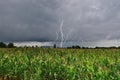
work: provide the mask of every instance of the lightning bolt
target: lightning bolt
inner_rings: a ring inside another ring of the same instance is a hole
[[[59,28],[60,29],[56,31],[56,42],[59,38],[59,35],[61,39],[60,40],[60,47],[62,48],[63,47],[64,37],[63,25],[64,23],[63,18],[62,20]]]
[[[64,22],[63,19],[62,19],[60,27],[61,39],[60,47],[62,48],[63,46],[64,37],[63,26]]]

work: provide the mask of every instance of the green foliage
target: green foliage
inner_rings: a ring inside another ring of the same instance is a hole
[[[8,46],[8,48],[13,48],[14,46],[14,44],[13,43],[9,43]]]
[[[5,43],[1,42],[0,43],[0,48],[6,48],[7,46]]]
[[[5,79],[10,80],[120,80],[120,50],[118,49],[103,49],[105,50],[99,49],[50,49],[32,48],[13,48],[11,49],[0,49],[0,80],[2,79],[3,80]]]

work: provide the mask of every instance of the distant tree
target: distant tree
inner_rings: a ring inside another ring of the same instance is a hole
[[[30,47],[33,48],[34,48],[34,46]]]
[[[108,48],[112,49],[116,49],[118,47],[112,46]]]
[[[82,49],[86,49],[86,47],[82,47]]]
[[[117,47],[120,49],[120,46]]]
[[[8,46],[8,48],[13,48],[14,46],[14,44],[13,43],[9,43]]]
[[[99,47],[95,47],[95,49],[99,49]]]
[[[53,47],[56,48],[56,44],[55,43]]]
[[[0,48],[6,48],[7,46],[5,43],[1,42],[0,43]]]
[[[34,46],[37,48],[38,48],[38,45]]]
[[[75,48],[74,44],[72,47],[73,48]]]
[[[79,49],[82,48],[78,45],[74,46],[74,45],[70,48],[74,49]],[[71,47],[67,47],[69,48]]]
[[[76,45],[75,47],[76,49],[80,49],[80,46]]]

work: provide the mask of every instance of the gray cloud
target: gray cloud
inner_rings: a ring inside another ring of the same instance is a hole
[[[120,31],[120,11],[119,9],[120,5],[120,1],[118,0],[8,0],[1,0],[0,3],[0,40],[3,41],[55,41],[56,39],[56,32],[59,31],[59,27],[63,18],[64,22],[64,26],[63,24],[64,33],[64,37],[66,40],[73,41],[77,41],[86,40],[91,41],[110,40],[118,40],[120,39],[119,35]],[[58,34],[59,36],[59,40],[61,39],[60,34]]]

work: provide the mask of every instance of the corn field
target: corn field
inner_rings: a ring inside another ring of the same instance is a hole
[[[16,48],[12,49],[0,49],[0,80],[120,80],[120,50],[118,49],[51,49],[33,48]]]

